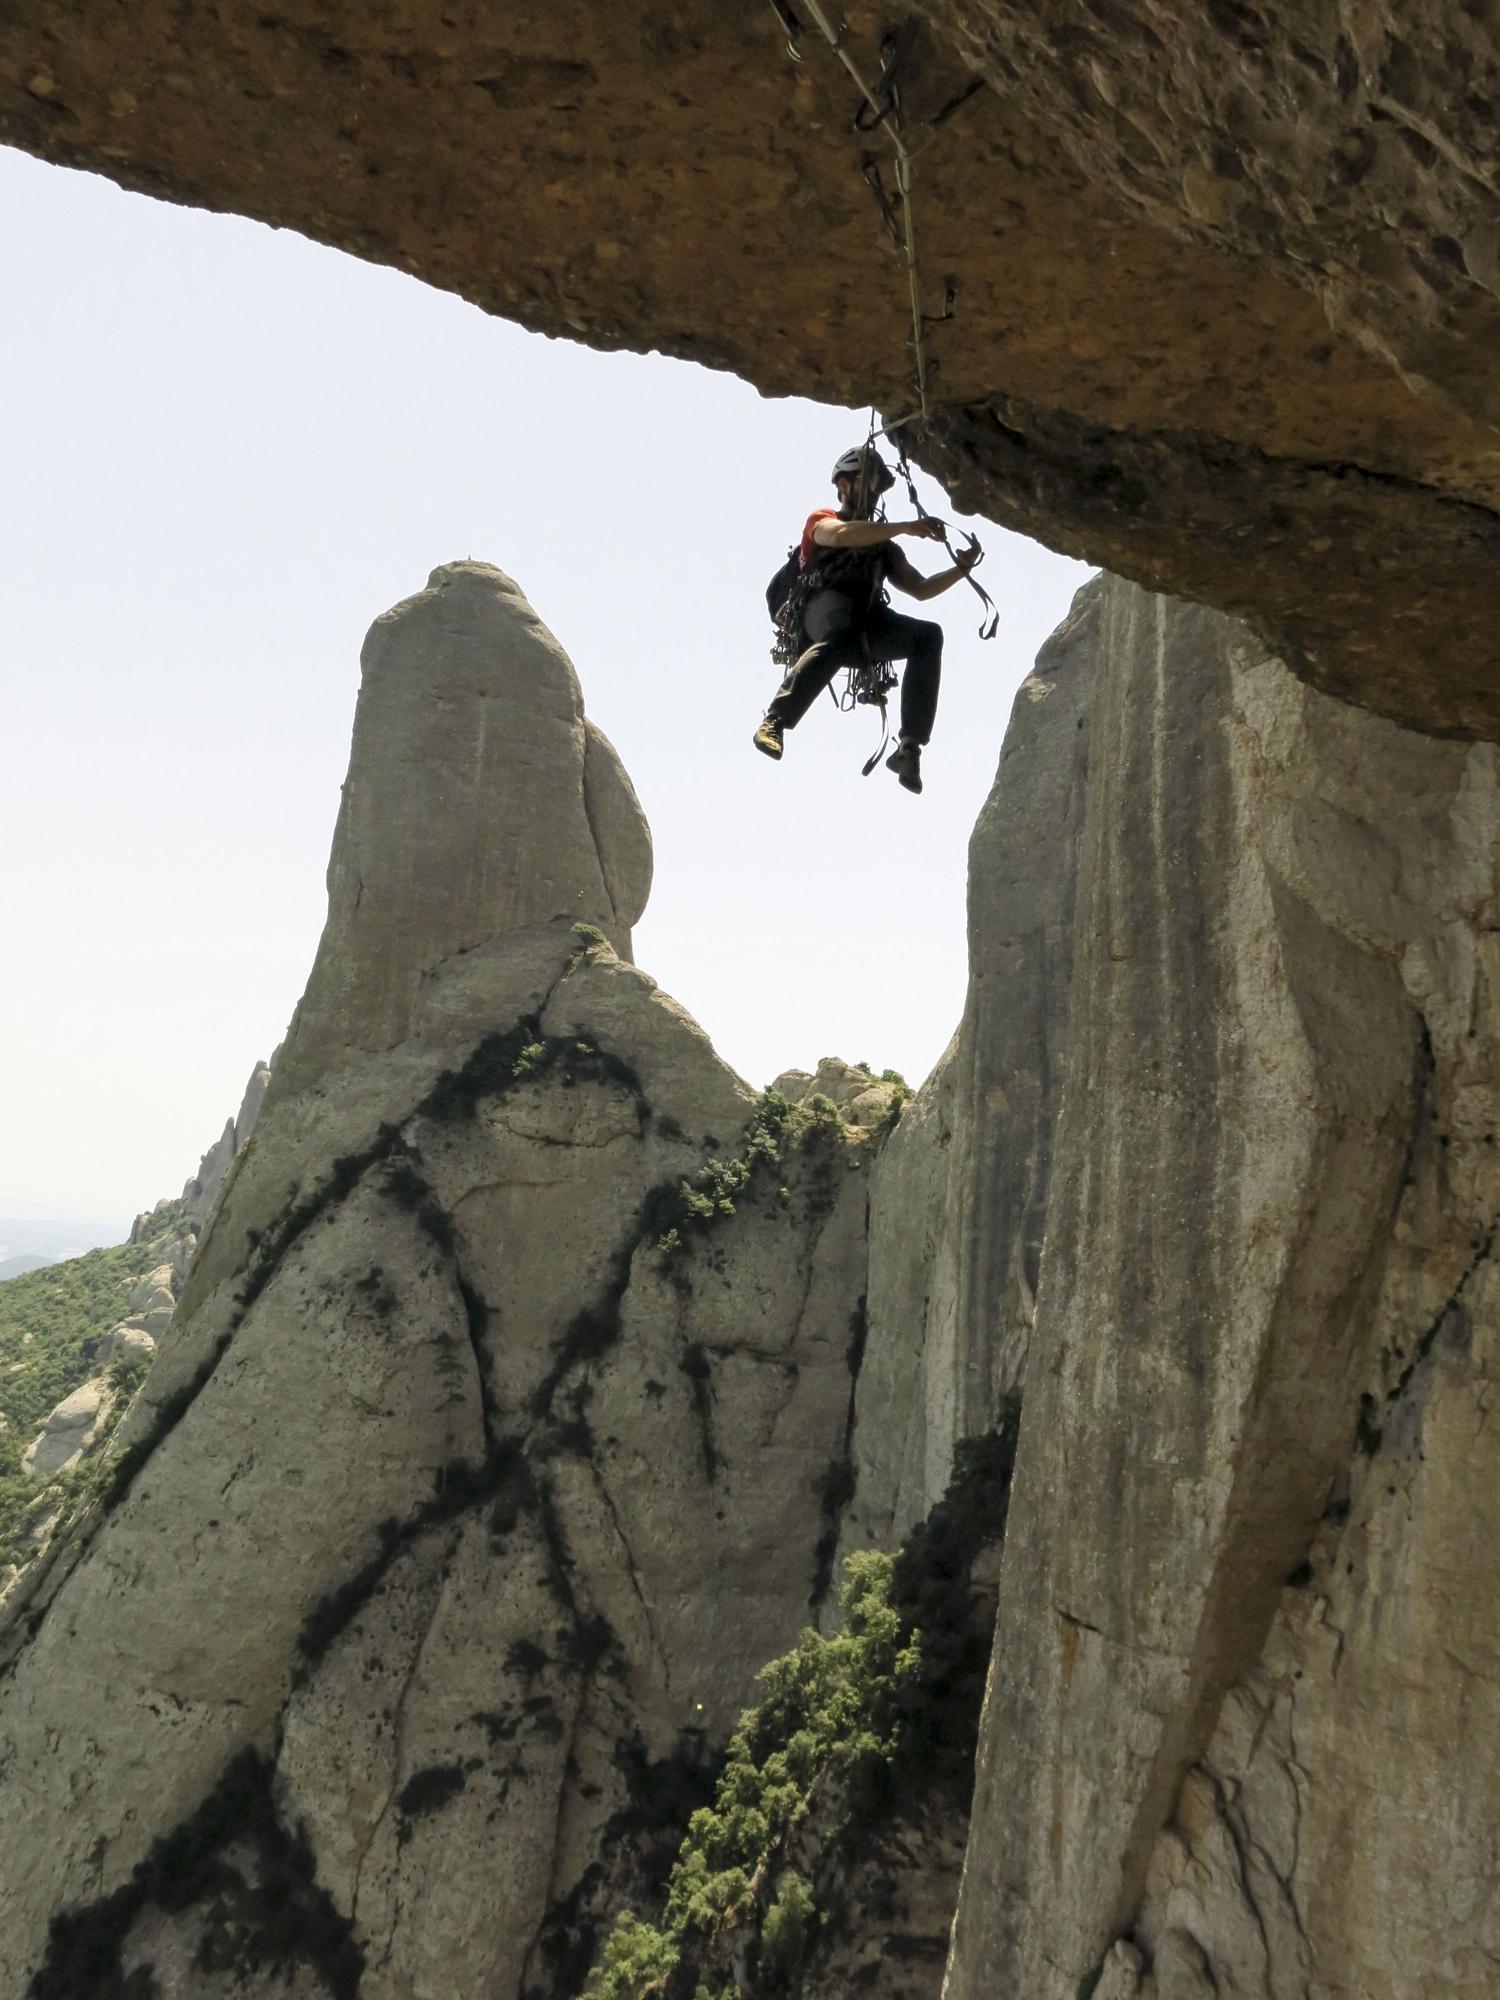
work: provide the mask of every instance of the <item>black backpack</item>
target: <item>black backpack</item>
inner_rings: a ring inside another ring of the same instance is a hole
[[[794,543],[788,550],[787,557],[771,578],[766,589],[766,598],[769,614],[773,623],[778,623],[780,614],[790,596],[800,573],[800,546]]]

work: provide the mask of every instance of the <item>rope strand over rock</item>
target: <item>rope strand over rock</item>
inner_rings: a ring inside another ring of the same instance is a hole
[[[885,41],[879,78],[871,85],[847,48],[848,26],[835,29],[819,0],[803,0],[807,12],[860,91],[863,102],[855,113],[854,128],[863,133],[883,128],[893,148],[895,181],[902,217],[897,247],[905,262],[912,327],[910,340],[917,397],[917,412],[924,420],[929,414],[924,328],[911,193],[911,150],[907,141],[898,76],[915,38],[917,23],[914,17]],[[788,37],[787,48],[793,60],[800,62],[801,23],[787,0],[771,0],[772,8]],[[896,237],[894,210],[879,188],[876,193],[888,227]]]
[[[904,260],[912,327],[910,338],[918,406],[878,431],[872,410],[869,446],[882,434],[896,446],[900,471],[918,517],[931,518],[918,497],[899,430],[914,419],[930,417],[924,326],[942,323],[953,316],[957,288],[951,276],[945,283],[943,314],[923,315],[913,215],[911,165],[914,154],[907,138],[900,77],[916,37],[918,22],[913,16],[883,42],[880,74],[871,85],[846,47],[847,24],[835,29],[819,0],[801,0],[813,22],[858,87],[863,101],[855,112],[854,129],[864,133],[883,127],[893,147],[897,201],[889,199],[876,161],[866,160],[863,175],[875,198],[892,243]],[[800,626],[801,594],[794,589],[778,619],[779,637],[772,656],[789,665],[796,656],[795,639]],[[788,55],[800,64],[802,24],[789,0],[769,0],[786,35]],[[984,78],[976,78],[932,119],[921,151],[933,142],[941,126],[983,87]],[[998,610],[987,592],[968,571],[964,577],[984,606],[978,637],[992,640],[998,632]],[[942,543],[955,565],[957,554],[945,530]]]

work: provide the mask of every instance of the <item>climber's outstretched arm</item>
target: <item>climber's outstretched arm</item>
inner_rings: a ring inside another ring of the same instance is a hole
[[[865,548],[894,542],[899,535],[921,539],[942,539],[944,524],[929,517],[907,522],[879,522],[860,520],[841,520],[831,516],[819,521],[813,531],[813,540],[820,546],[830,548]]]
[[[919,601],[926,601],[940,595],[966,576],[980,558],[982,550],[976,542],[960,554],[952,567],[931,577],[922,577],[900,549],[892,549],[886,565],[888,579],[897,589]]]

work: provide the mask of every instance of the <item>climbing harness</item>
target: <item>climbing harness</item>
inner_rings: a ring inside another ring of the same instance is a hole
[[[870,609],[875,596],[872,566],[878,555],[874,549],[833,551],[802,567],[799,544],[793,544],[766,588],[767,605],[776,632],[770,655],[777,664],[788,668],[802,651],[802,619],[807,599],[815,590],[867,586]],[[832,469],[834,478],[858,473],[861,480],[858,503],[862,516],[868,506],[874,518],[883,518],[883,507],[875,514],[873,502],[894,484],[894,478],[874,450],[875,416],[872,410],[870,434],[864,446],[843,454]]]
[[[846,713],[863,706],[877,708],[883,735],[877,749],[861,767],[861,776],[869,777],[882,757],[890,740],[889,697],[899,682],[891,661],[873,657],[867,621],[877,602],[885,606],[890,600],[874,569],[868,571],[869,587],[865,628],[861,635],[864,658],[847,669],[842,694],[835,697],[837,708]],[[868,438],[859,455],[861,472],[860,509],[871,507],[871,518],[885,519],[883,493],[895,483],[875,451],[876,413],[872,406]],[[884,483],[878,495],[872,495],[873,467],[879,464]]]
[[[789,670],[804,649],[803,618],[808,599],[818,591],[858,585],[866,588],[865,620],[876,605],[890,602],[874,568],[878,550],[835,550],[802,568],[799,545],[793,544],[767,588],[767,602],[776,631],[770,654],[777,665]],[[890,735],[888,700],[898,681],[891,662],[872,656],[868,628],[862,634],[865,658],[847,668],[841,693],[830,682],[829,693],[841,713],[868,706],[878,708],[882,729],[881,745],[862,767],[862,776],[870,775],[886,749]],[[873,408],[866,443],[859,451],[845,454],[838,469],[854,470],[844,461],[858,459],[864,483],[859,496],[861,518],[885,519],[883,499],[866,517],[874,475],[869,469],[880,462],[874,448],[877,435],[890,437],[914,513],[923,520],[933,518],[920,499],[901,438],[879,428]],[[992,640],[998,628],[998,608],[968,570],[964,576],[981,600],[984,611],[978,637]],[[945,529],[942,540],[951,561],[957,564],[958,556]],[[965,538],[971,547],[976,539],[971,533]],[[886,485],[895,484],[885,471]]]

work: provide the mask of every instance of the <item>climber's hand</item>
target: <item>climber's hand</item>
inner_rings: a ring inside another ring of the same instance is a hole
[[[909,523],[902,524],[900,531],[911,538],[941,541],[946,533],[946,523],[933,517],[924,517]]]
[[[983,550],[977,539],[971,534],[968,538],[968,546],[957,553],[954,560],[955,566],[961,575],[967,576],[970,572],[983,558]]]

